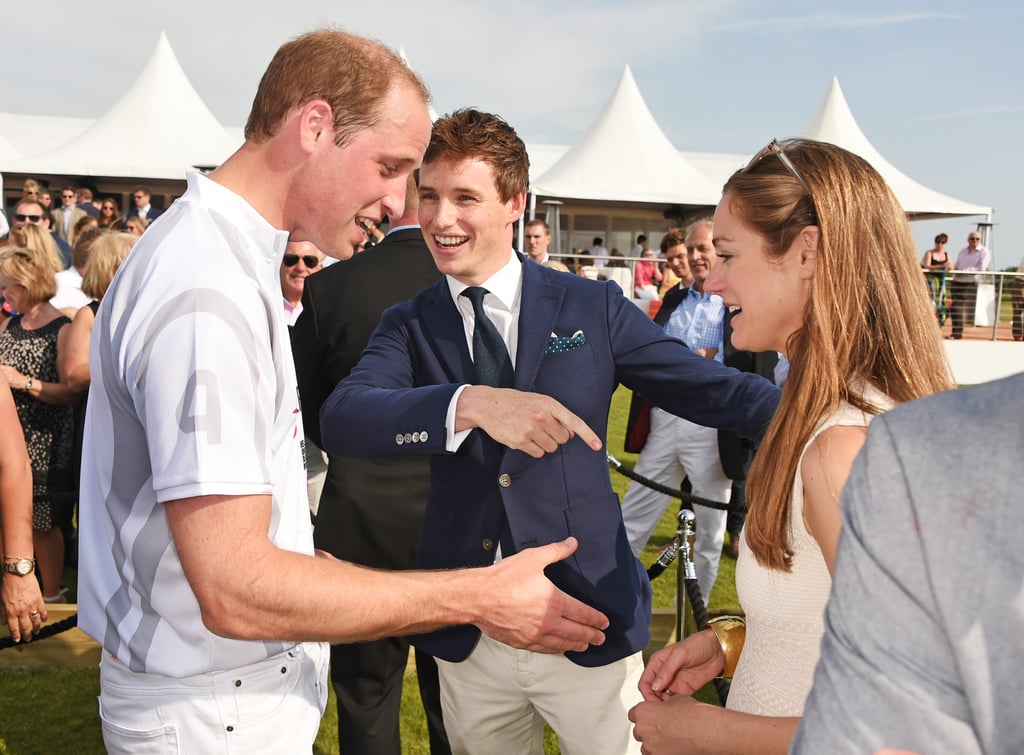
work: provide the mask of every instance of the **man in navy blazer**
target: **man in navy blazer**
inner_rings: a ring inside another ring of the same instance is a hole
[[[658,405],[699,422],[755,437],[764,430],[778,402],[777,389],[764,380],[698,357],[652,322],[611,283],[590,281],[536,265],[512,252],[513,228],[524,209],[529,165],[524,144],[509,125],[496,116],[465,109],[436,121],[420,175],[420,222],[437,267],[446,277],[409,301],[388,310],[354,370],[333,392],[320,412],[324,449],[336,454],[431,453],[431,487],[419,554],[421,568],[488,565],[500,556],[574,535],[581,543],[574,557],[545,570],[554,583],[609,616],[605,645],[551,657],[513,649],[484,636],[472,626],[460,626],[414,638],[416,646],[438,656],[445,723],[453,751],[506,754],[539,751],[544,719],[557,734],[564,750],[595,755],[639,752],[625,713],[640,696],[636,687],[649,634],[651,590],[642,566],[629,549],[603,449],[611,396],[620,381]],[[462,293],[469,287],[484,287],[482,311],[504,342],[514,367],[513,388],[478,384],[474,357],[475,305]]]

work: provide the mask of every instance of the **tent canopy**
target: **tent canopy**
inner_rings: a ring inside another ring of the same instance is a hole
[[[836,78],[833,78],[831,86],[824,99],[802,135],[807,138],[828,142],[844,148],[862,157],[880,173],[892,189],[910,220],[917,220],[956,216],[991,215],[993,208],[968,203],[937,192],[918,183],[892,165],[868,140],[855,120]]]
[[[532,190],[537,196],[607,201],[656,203],[689,206],[714,206],[720,197],[720,188],[694,167],[670,141],[655,120],[638,89],[630,69],[627,64],[616,89],[600,114],[583,137],[533,183]]]
[[[3,170],[20,173],[152,178],[157,179],[180,179],[185,171],[194,166],[217,166],[241,144],[222,127],[197,94],[182,69],[164,33],[162,33],[150,58],[133,84],[109,110],[89,127],[65,144],[51,151],[34,156],[4,160]]]

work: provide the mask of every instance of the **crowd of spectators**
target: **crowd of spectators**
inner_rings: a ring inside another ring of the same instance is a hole
[[[64,602],[69,587],[61,582],[64,566],[75,562],[78,482],[81,448],[81,425],[89,379],[88,354],[92,317],[106,287],[121,261],[147,226],[145,216],[121,216],[115,199],[104,198],[95,206],[90,188],[61,187],[56,207],[49,189],[32,177],[24,182],[21,196],[3,217],[11,222],[0,240],[0,374],[16,413],[20,443],[25,447],[31,470],[29,495],[32,547],[5,546],[4,557],[17,557],[21,550],[32,555],[44,604]],[[46,613],[36,610],[17,634],[28,638]],[[35,607],[31,600],[8,601],[5,591],[5,613]],[[15,509],[20,503],[8,496],[0,504]],[[11,618],[17,625],[17,612]]]

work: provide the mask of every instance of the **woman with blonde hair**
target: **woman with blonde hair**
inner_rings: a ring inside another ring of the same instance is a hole
[[[72,322],[62,360],[59,366],[65,383],[69,389],[77,393],[86,392],[90,383],[89,360],[89,344],[96,311],[102,298],[120,265],[138,239],[134,234],[122,233],[103,233],[92,245],[89,260],[82,283],[82,292],[93,300],[89,304],[79,309]]]
[[[123,225],[123,230],[128,233],[132,234],[136,236],[141,236],[148,226],[149,222],[146,218],[136,216],[125,218]]]
[[[777,350],[790,358],[790,369],[778,410],[763,440],[747,479],[748,512],[736,572],[737,589],[746,617],[745,629],[737,618],[721,621],[653,655],[639,685],[645,700],[630,713],[637,736],[651,753],[670,746],[686,752],[786,753],[812,683],[841,524],[839,497],[871,418],[897,404],[951,387],[948,367],[904,212],[884,180],[866,161],[834,145],[805,140],[770,143],[727,182],[713,224],[719,259],[704,288],[721,295],[726,306],[740,308],[732,320],[734,346],[753,351]],[[697,703],[689,695],[717,676],[734,676],[726,708]],[[867,247],[879,236],[887,239],[887,254],[877,254]]]
[[[17,314],[0,324],[0,372],[11,388],[32,466],[33,482],[33,537],[44,598],[48,602],[64,602],[59,583],[63,565],[64,537],[58,524],[63,505],[73,500],[75,493],[72,477],[73,414],[71,406],[76,397],[63,383],[57,367],[60,353],[65,347],[70,321],[49,302],[57,290],[53,271],[25,249],[13,248],[0,253],[0,287],[6,300]]]

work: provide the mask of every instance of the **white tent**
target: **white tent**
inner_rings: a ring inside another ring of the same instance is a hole
[[[644,100],[627,65],[616,89],[600,114],[583,137],[532,183],[532,190],[535,196],[606,201],[656,203],[690,206],[714,206],[720,197],[720,188],[694,167],[671,142],[657,123]]]
[[[195,91],[181,67],[165,35],[161,34],[155,50],[133,84],[115,104],[91,126],[65,144],[51,151],[18,159],[3,160],[0,166],[4,171],[16,173],[149,178],[154,179],[181,179],[185,170],[193,166],[217,166],[241,144],[216,119]]]
[[[900,171],[885,159],[869,141],[858,125],[841,90],[837,78],[833,78],[831,86],[816,113],[802,134],[803,137],[831,143],[853,152],[868,161],[886,180],[910,219],[915,220],[954,216],[991,215],[994,210],[990,207],[976,205],[953,198],[930,189],[918,183]]]

